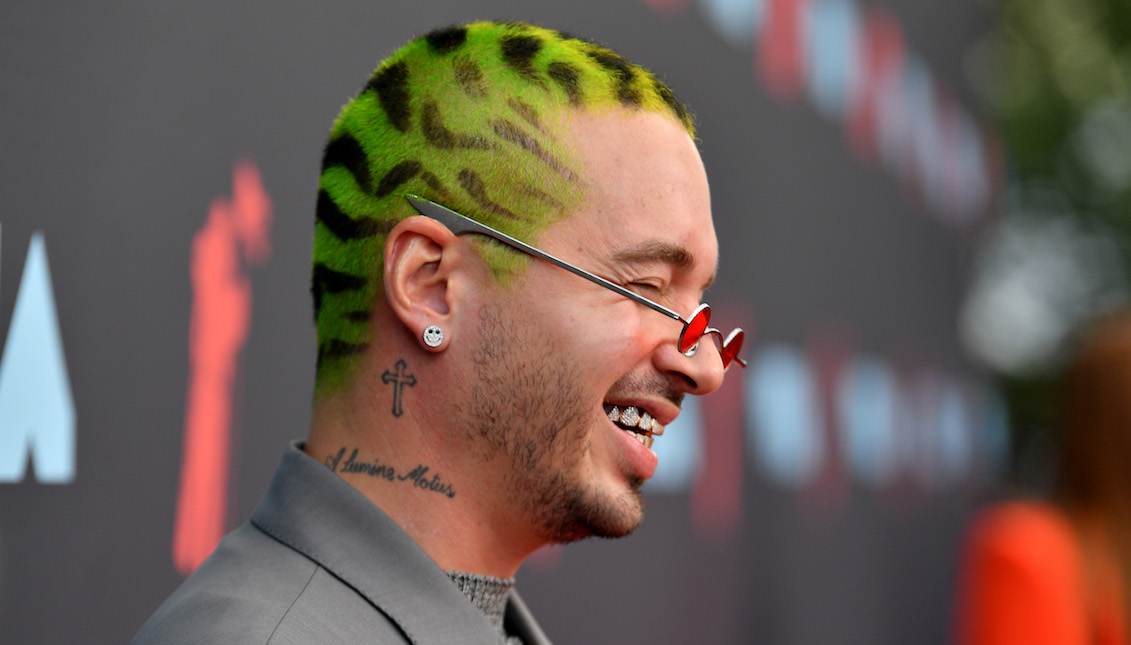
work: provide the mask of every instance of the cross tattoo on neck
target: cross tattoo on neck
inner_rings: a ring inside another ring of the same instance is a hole
[[[418,382],[414,375],[405,373],[407,366],[406,362],[401,358],[395,365],[396,371],[385,371],[382,376],[382,381],[386,384],[394,384],[394,390],[392,412],[394,416],[399,417],[403,414],[402,392],[404,386],[413,387]]]

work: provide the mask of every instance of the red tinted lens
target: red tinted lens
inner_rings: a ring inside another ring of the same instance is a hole
[[[705,304],[701,304],[692,315],[680,337],[678,347],[680,352],[686,354],[692,350],[697,344],[708,326],[710,315],[710,310],[709,306]]]
[[[726,339],[723,344],[720,354],[724,368],[728,366],[738,354],[742,347],[744,340],[744,333],[742,329],[736,328]]]

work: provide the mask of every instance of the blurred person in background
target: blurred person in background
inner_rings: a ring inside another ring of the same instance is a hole
[[[1125,309],[1097,319],[1085,329],[1066,371],[1063,387],[1062,422],[1057,484],[1048,501],[1010,501],[988,508],[975,519],[968,536],[958,599],[958,645],[1127,645],[1131,612],[1131,361],[1131,309]]]

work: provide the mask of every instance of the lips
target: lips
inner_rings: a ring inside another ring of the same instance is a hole
[[[663,434],[664,426],[654,419],[650,413],[636,406],[627,406],[621,407],[613,404],[605,403],[604,408],[608,418],[619,427],[627,432],[647,448],[651,449],[655,437]]]

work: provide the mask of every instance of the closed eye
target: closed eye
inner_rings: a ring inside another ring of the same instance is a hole
[[[642,291],[654,294],[661,294],[663,291],[659,285],[645,282],[630,282],[625,286],[635,291]]]

